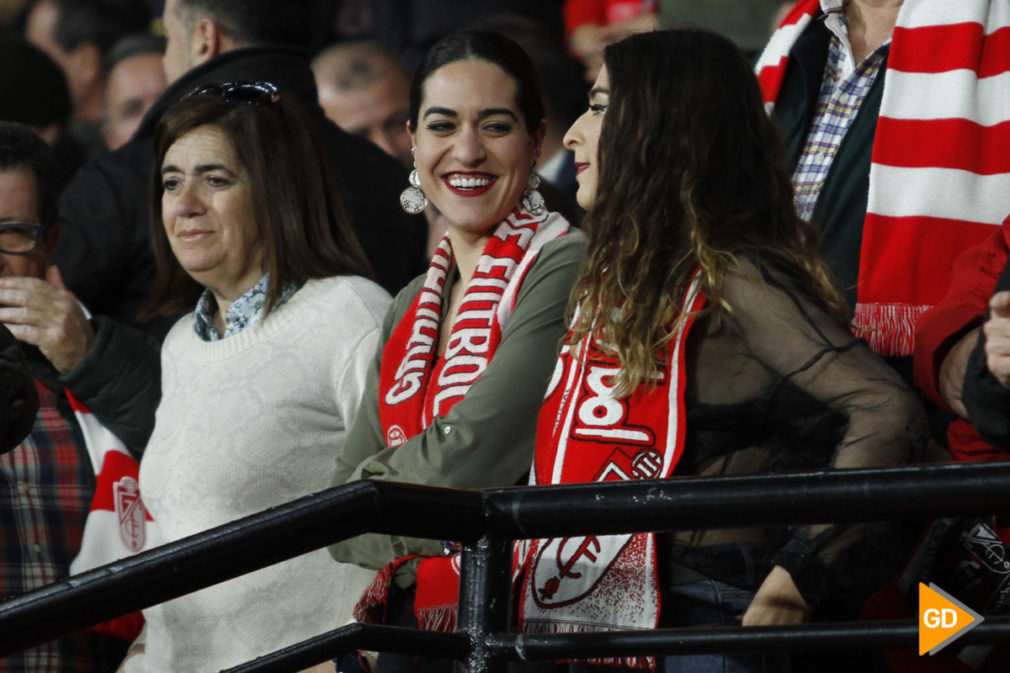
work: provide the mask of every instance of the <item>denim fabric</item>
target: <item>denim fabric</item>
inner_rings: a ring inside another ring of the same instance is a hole
[[[713,580],[703,580],[669,587],[664,593],[664,625],[670,627],[738,625],[741,617],[753,598],[753,592]],[[781,653],[712,653],[708,654],[694,654],[662,657],[659,668],[665,673],[790,673],[788,654]]]

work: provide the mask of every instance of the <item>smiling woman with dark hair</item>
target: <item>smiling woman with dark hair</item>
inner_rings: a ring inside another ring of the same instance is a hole
[[[531,462],[536,415],[564,327],[563,309],[583,255],[583,237],[560,215],[547,211],[537,189],[535,167],[545,130],[544,109],[533,64],[517,44],[495,33],[475,31],[449,35],[433,47],[416,73],[410,93],[410,126],[416,168],[401,200],[405,208],[420,210],[429,199],[447,220],[447,230],[426,273],[398,294],[383,329],[383,343],[372,366],[361,412],[350,432],[345,452],[337,460],[334,485],[367,478],[456,487],[509,486],[526,479]],[[412,621],[416,610],[424,627],[447,628],[453,624],[455,576],[439,542],[374,534],[348,540],[330,547],[335,559],[379,569],[393,562],[365,602],[392,599],[391,618]],[[452,588],[445,592],[424,592],[428,598],[415,604],[412,590],[388,593],[393,575],[399,588],[413,585],[417,562],[397,561],[416,554],[429,557],[419,564],[418,588],[427,586],[427,576],[445,576],[435,584]],[[393,665],[385,654],[380,663],[384,670]]]
[[[389,301],[386,291],[363,277],[368,267],[344,216],[339,189],[311,121],[296,102],[267,82],[208,85],[172,106],[160,120],[155,136],[156,166],[151,183],[152,238],[159,269],[150,310],[174,315],[189,309],[168,334],[162,350],[162,399],[139,473],[145,504],[157,522],[160,545],[323,489],[359,403],[367,369]],[[370,575],[355,567],[333,564],[323,549],[145,610],[146,629],[124,665],[128,673],[225,669],[342,625]]]

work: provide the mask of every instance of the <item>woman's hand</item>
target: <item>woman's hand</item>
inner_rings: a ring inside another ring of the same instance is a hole
[[[775,566],[763,582],[750,605],[742,617],[742,626],[764,626],[802,623],[809,619],[811,610],[797,588],[789,572],[780,566]]]

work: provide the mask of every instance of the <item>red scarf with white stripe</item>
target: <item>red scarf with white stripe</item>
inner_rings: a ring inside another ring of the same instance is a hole
[[[72,576],[124,558],[146,549],[152,520],[141,500],[138,481],[139,464],[127,450],[122,441],[96,419],[89,410],[66,389],[65,393],[78,422],[96,479],[94,497],[85,523],[80,550],[68,568]],[[132,641],[137,637],[143,625],[143,615],[138,611],[92,627],[94,631]]]
[[[666,347],[667,357],[657,372],[626,398],[613,397],[614,378],[621,367],[616,355],[600,347],[595,334],[588,337],[576,347],[563,349],[539,414],[532,484],[555,484],[666,478],[671,476],[683,450],[685,433],[684,392],[686,383],[684,349],[694,316],[706,303],[695,278],[690,285],[681,305],[686,318]],[[520,629],[525,633],[603,631],[617,629],[652,629],[657,626],[660,612],[660,597],[654,533],[597,536],[593,535],[532,541],[519,552],[523,582]],[[604,659],[592,663],[645,668],[654,664],[649,657],[625,659]]]
[[[442,322],[442,310],[445,279],[454,262],[449,236],[444,237],[430,264],[424,286],[388,339],[383,351],[379,389],[379,416],[387,446],[398,446],[427,428],[435,418],[446,415],[485,370],[500,342],[502,331],[513,311],[524,278],[543,245],[569,232],[569,222],[554,212],[538,216],[516,209],[498,225],[486,245],[465,290],[442,358],[436,356]],[[422,628],[449,630],[454,629],[458,587],[458,560],[443,557],[423,560],[418,569],[416,612]],[[354,610],[359,621],[376,621],[375,609],[386,604],[389,584],[397,567],[409,559],[399,559],[382,571]]]
[[[872,151],[867,212],[863,231],[854,328],[877,353],[888,356],[912,354],[914,330],[919,316],[943,297],[952,262],[956,254],[991,235],[991,226],[1000,224],[1010,209],[1010,100],[1005,93],[1010,85],[1010,4],[1004,0],[906,0],[898,15],[885,71],[883,95]],[[767,109],[771,111],[781,88],[789,54],[795,42],[820,11],[820,0],[800,0],[771,38],[756,67]]]

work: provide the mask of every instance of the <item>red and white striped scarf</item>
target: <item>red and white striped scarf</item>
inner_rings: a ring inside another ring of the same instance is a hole
[[[681,309],[687,317],[667,345],[666,363],[628,397],[617,399],[613,396],[614,378],[620,370],[620,360],[608,349],[601,348],[594,334],[575,347],[562,350],[538,418],[537,439],[531,484],[557,484],[670,478],[683,452],[685,435],[684,393],[686,382],[684,348],[695,315],[706,303],[695,277],[684,296]],[[528,633],[604,631],[618,629],[652,629],[657,626],[660,612],[660,594],[654,533],[578,536],[530,541],[519,546],[517,574],[522,578],[521,631]],[[655,666],[652,657],[634,657],[626,659],[600,659],[591,663],[646,668]]]
[[[571,225],[555,212],[537,216],[517,209],[498,225],[485,247],[464,293],[442,359],[436,357],[441,327],[444,283],[454,259],[448,236],[444,237],[432,260],[422,289],[387,341],[380,366],[379,415],[387,447],[398,446],[430,426],[434,418],[447,414],[482,374],[492,358],[514,308],[524,278],[544,244],[567,233]],[[418,566],[415,611],[422,629],[451,630],[455,627],[459,572],[459,557],[424,558]],[[389,587],[397,568],[416,556],[396,560],[383,569],[355,607],[355,618],[364,622],[382,621],[388,597]]]
[[[443,238],[432,260],[422,289],[390,336],[384,348],[380,371],[379,402],[380,420],[388,447],[397,446],[426,429],[435,418],[446,414],[466,393],[487,367],[500,340],[503,327],[511,315],[523,277],[544,244],[568,231],[568,222],[557,213],[546,213],[538,217],[517,209],[499,224],[487,242],[473,274],[465,290],[442,358],[436,357],[441,327],[444,284],[454,258],[448,235]]]
[[[70,574],[75,575],[124,558],[149,548],[148,542],[152,520],[141,499],[138,481],[139,464],[127,450],[122,441],[96,419],[87,407],[79,401],[67,390],[65,394],[73,410],[85,443],[95,477],[95,494],[85,523],[80,550],[69,566]],[[143,625],[143,615],[138,611],[92,627],[94,631],[132,641],[137,637]]]
[[[884,77],[884,88],[871,159],[867,214],[864,222],[854,327],[882,355],[911,355],[915,327],[919,316],[943,297],[954,256],[991,234],[991,226],[1001,224],[1010,208],[1010,93],[1010,4],[1004,0],[905,0],[897,18]],[[789,53],[796,41],[820,10],[820,0],[800,0],[771,38],[756,67],[767,110],[773,109],[783,81]]]

